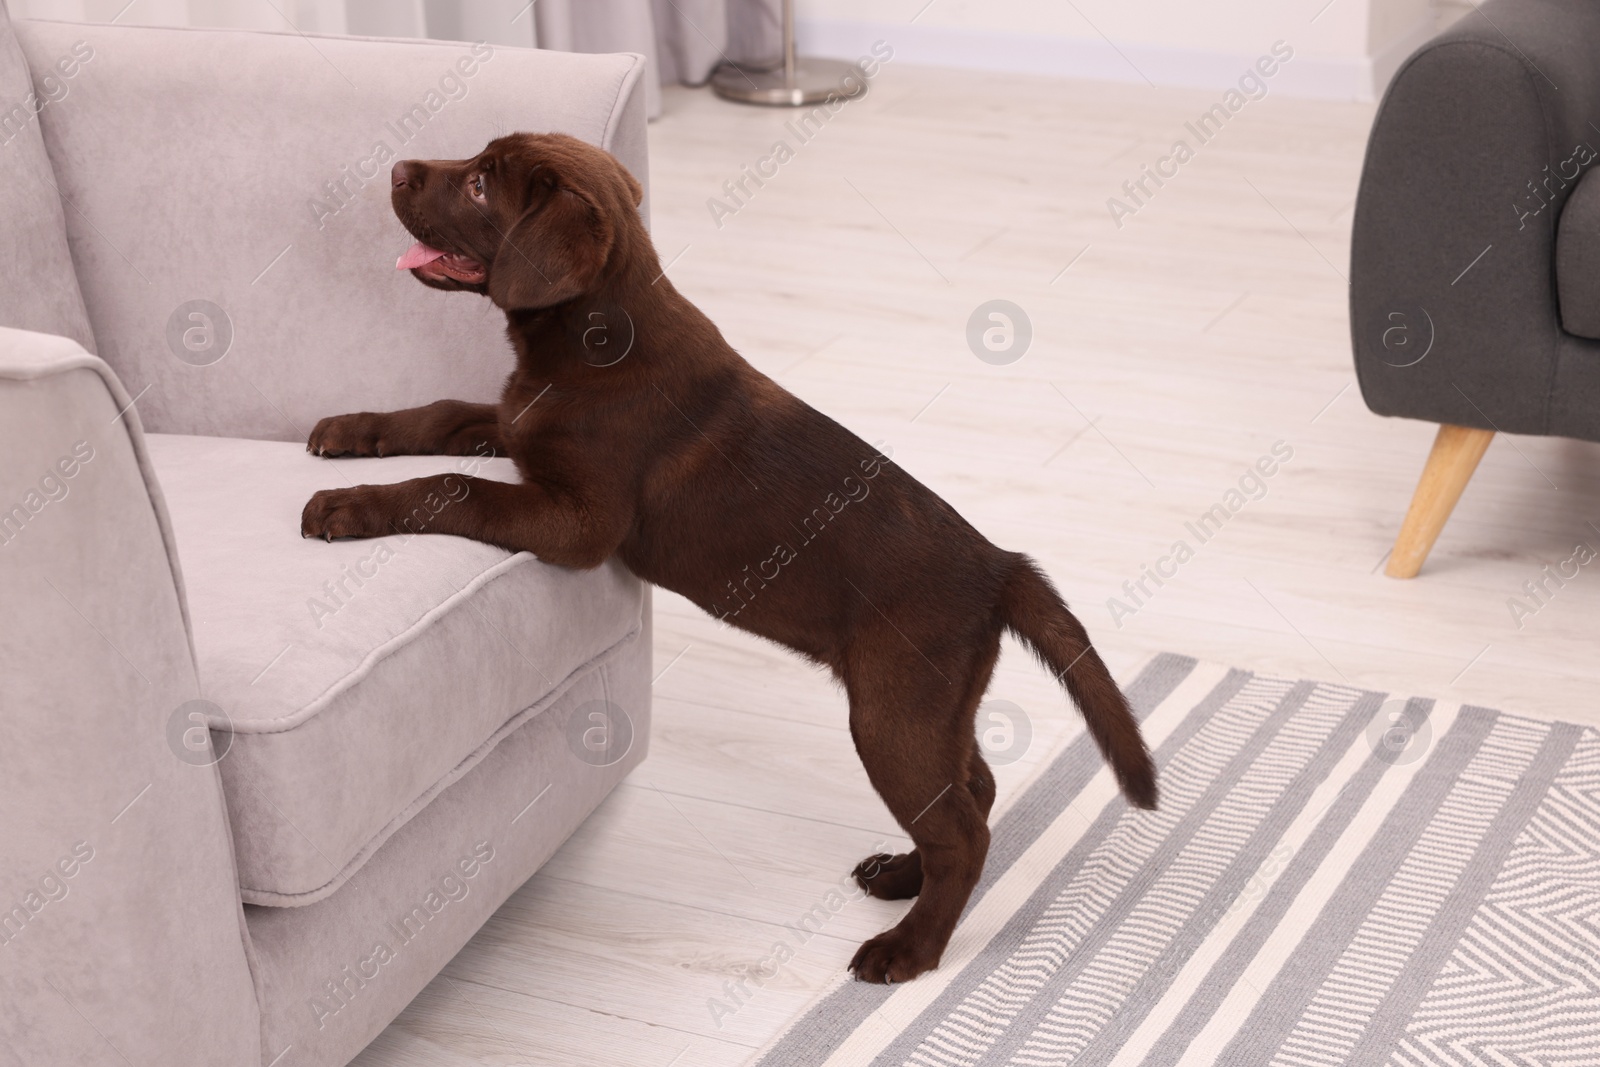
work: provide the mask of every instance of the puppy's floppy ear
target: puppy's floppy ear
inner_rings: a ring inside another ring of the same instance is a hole
[[[547,308],[580,295],[594,286],[610,254],[614,236],[610,221],[586,193],[553,183],[536,185],[533,202],[503,238],[488,272],[487,292],[495,304],[506,310]]]

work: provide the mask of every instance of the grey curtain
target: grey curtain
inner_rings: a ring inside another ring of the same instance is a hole
[[[659,115],[661,84],[701,85],[724,59],[752,65],[776,64],[781,56],[781,0],[535,0],[531,5],[525,0],[274,0],[144,0],[130,5],[126,0],[8,0],[14,16],[85,21],[272,29],[294,28],[307,33],[429,37],[582,52],[634,51],[647,56],[656,75],[647,85],[649,116]]]
[[[660,84],[702,85],[723,60],[746,64],[774,64],[782,56],[780,0],[537,0],[534,6],[539,47],[582,52],[635,51],[646,55],[658,76],[647,86],[649,113],[653,118],[660,112]]]

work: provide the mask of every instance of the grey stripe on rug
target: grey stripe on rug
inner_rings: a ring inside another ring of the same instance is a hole
[[[762,1067],[1133,1067],[1535,1064],[1600,1065],[1600,734],[1589,728],[1214,666],[1164,653],[1125,688],[1161,767],[1161,810],[1135,811],[1121,798],[1091,741],[1080,732],[997,819],[986,870],[939,969],[901,987],[871,986],[842,975],[753,1062]]]

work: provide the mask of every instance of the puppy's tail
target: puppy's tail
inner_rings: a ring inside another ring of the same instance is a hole
[[[1112,769],[1125,797],[1138,808],[1153,809],[1157,806],[1156,770],[1127,701],[1094,648],[1083,625],[1068,609],[1048,579],[1028,556],[1017,554],[1003,590],[1002,607],[1007,627],[1027,644],[1066,689],[1084,717],[1088,731]]]

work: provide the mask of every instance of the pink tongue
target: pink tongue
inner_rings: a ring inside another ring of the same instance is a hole
[[[425,265],[443,257],[447,253],[429,247],[418,241],[397,259],[396,270],[411,270]]]

